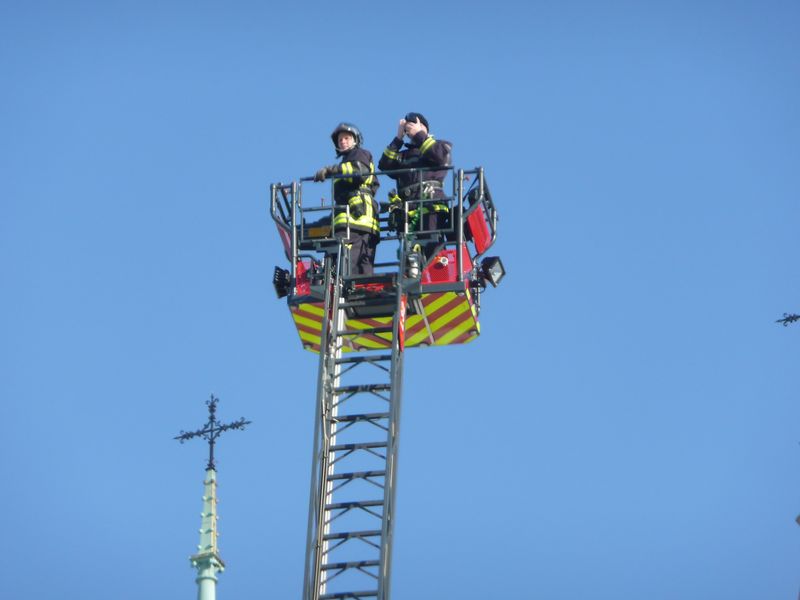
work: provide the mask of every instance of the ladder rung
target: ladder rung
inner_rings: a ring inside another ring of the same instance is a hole
[[[396,299],[391,299],[379,301],[372,301],[369,299],[359,299],[351,301],[342,302],[339,307],[344,309],[353,308],[360,308],[362,309],[369,308],[373,310],[368,314],[373,315],[381,314],[376,311],[384,306],[385,308],[381,316],[390,316],[396,304]]]
[[[329,504],[325,506],[325,510],[334,510],[354,508],[371,507],[382,506],[385,502],[382,500],[365,500],[363,501],[349,501]]]
[[[365,479],[371,477],[385,477],[385,470],[373,470],[371,471],[352,472],[335,474],[329,476],[329,480],[358,479]]]
[[[335,445],[330,447],[330,451],[335,452],[347,450],[354,450],[376,448],[387,448],[387,442],[363,442],[361,443],[350,443]]]
[[[367,567],[374,567],[379,566],[380,562],[377,560],[364,560],[360,561],[340,562],[322,565],[322,570],[345,569]]]
[[[338,331],[337,334],[341,336],[358,335],[371,334],[388,333],[392,333],[394,327],[390,326],[384,326],[382,327],[378,327],[362,329],[347,329]]]
[[[325,534],[323,539],[327,541],[334,540],[358,538],[377,537],[381,536],[381,530],[367,530],[363,531],[343,532]]]
[[[375,591],[366,591],[344,592],[339,592],[321,595],[319,600],[340,600],[353,599],[377,597],[378,593],[376,589]]]
[[[385,413],[372,413],[360,414],[340,415],[331,419],[335,421],[343,423],[346,422],[372,421],[378,419],[389,419],[390,413],[383,412]]]
[[[396,303],[397,297],[395,290],[381,290],[378,292],[357,290],[350,291],[347,297],[340,300],[339,306],[342,307],[346,304],[351,303],[358,303],[374,305],[392,305]]]
[[[392,357],[391,354],[382,354],[384,355],[370,356],[347,356],[336,359],[336,364],[352,364],[368,362],[372,363],[382,361],[390,361]]]
[[[383,391],[391,390],[391,384],[364,384],[362,385],[356,385],[337,387],[334,391],[339,394],[344,393],[356,393],[360,392]]]

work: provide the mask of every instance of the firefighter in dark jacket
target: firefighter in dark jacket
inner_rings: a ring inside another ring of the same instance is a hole
[[[450,166],[452,144],[444,140],[439,140],[429,133],[429,123],[421,113],[410,112],[399,122],[396,136],[384,151],[379,162],[379,170],[386,171],[405,169],[427,169],[386,174],[397,181],[397,189],[395,193],[390,193],[390,221],[396,229],[401,230],[404,215],[401,209],[405,202],[409,232],[419,232],[418,237],[439,239],[442,234],[428,234],[423,233],[442,229],[448,226],[449,208],[445,202],[424,202],[445,197],[443,185],[448,170],[436,168]],[[409,141],[402,149],[404,136],[408,136]]]
[[[350,275],[369,275],[373,274],[376,247],[379,241],[380,231],[378,216],[379,211],[374,196],[380,183],[374,174],[375,170],[371,153],[362,147],[363,139],[359,130],[355,125],[348,123],[341,123],[332,131],[331,138],[341,163],[319,169],[314,176],[314,181],[322,181],[334,175],[333,190],[335,207],[334,214],[334,230],[338,235],[345,236],[349,230],[348,244],[350,248]]]

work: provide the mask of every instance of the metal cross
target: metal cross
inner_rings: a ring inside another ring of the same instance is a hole
[[[236,429],[242,430],[252,421],[247,421],[243,418],[228,424],[222,424],[216,420],[216,407],[219,400],[212,394],[210,398],[206,403],[209,409],[209,418],[208,422],[203,429],[192,432],[187,432],[181,431],[179,436],[174,437],[183,444],[187,440],[197,437],[201,437],[209,441],[209,458],[207,468],[215,470],[214,455],[214,448],[216,440],[222,432],[229,430]]]

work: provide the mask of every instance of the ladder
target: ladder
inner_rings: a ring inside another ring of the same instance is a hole
[[[498,257],[484,257],[496,238],[497,215],[480,166],[468,171],[453,170],[453,194],[447,198],[406,200],[402,226],[381,228],[381,242],[398,241],[397,261],[374,265],[388,269],[372,276],[350,275],[348,245],[332,231],[336,205],[302,206],[302,184],[312,182],[312,178],[271,186],[271,213],[291,268],[276,267],[273,282],[279,298],[286,296],[303,348],[319,354],[315,424],[302,600],[389,598],[404,350],[408,348],[468,343],[479,335],[480,294],[489,281],[495,287],[504,273]],[[451,224],[446,228],[421,232],[410,231],[406,210],[445,200],[451,208]],[[423,254],[419,246],[424,239],[430,240]],[[431,234],[439,240],[430,247]],[[464,185],[471,176],[473,182],[467,189]]]
[[[342,271],[348,262],[347,248],[340,242],[336,255],[327,254],[324,264],[324,313],[319,358],[319,369],[303,596],[304,600],[351,599],[372,598],[388,600],[398,450],[403,354],[402,332],[405,304],[402,269],[388,275],[392,279],[391,292],[375,299],[350,300],[345,290],[351,280]],[[345,329],[347,309],[362,307],[369,302],[393,316],[390,325],[381,325],[368,329]],[[391,347],[371,349],[366,344],[352,344],[353,340],[367,341],[383,335],[385,341],[391,333]]]

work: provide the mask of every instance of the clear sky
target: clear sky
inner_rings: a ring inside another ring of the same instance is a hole
[[[0,4],[0,372],[4,599],[193,598],[197,592],[188,559],[198,541],[205,448],[199,441],[180,446],[172,437],[204,424],[209,394],[220,396],[220,419],[249,418],[249,429],[223,435],[218,448],[221,550],[229,568],[220,576],[219,599],[292,599],[301,594],[317,358],[302,350],[285,304],[271,290],[272,268],[286,263],[267,206],[269,184],[309,175],[336,160],[328,134],[341,119],[357,123],[377,159],[407,110],[424,112],[435,135],[453,141],[456,166],[483,165],[501,216],[497,250],[509,274],[484,297],[481,338],[463,347],[411,350],[406,359],[393,587],[395,599],[688,600],[795,598],[800,588],[800,407],[797,402],[800,323],[785,328],[773,322],[785,312],[800,312],[797,270],[800,173],[800,5],[796,1],[510,2],[33,2]]]

